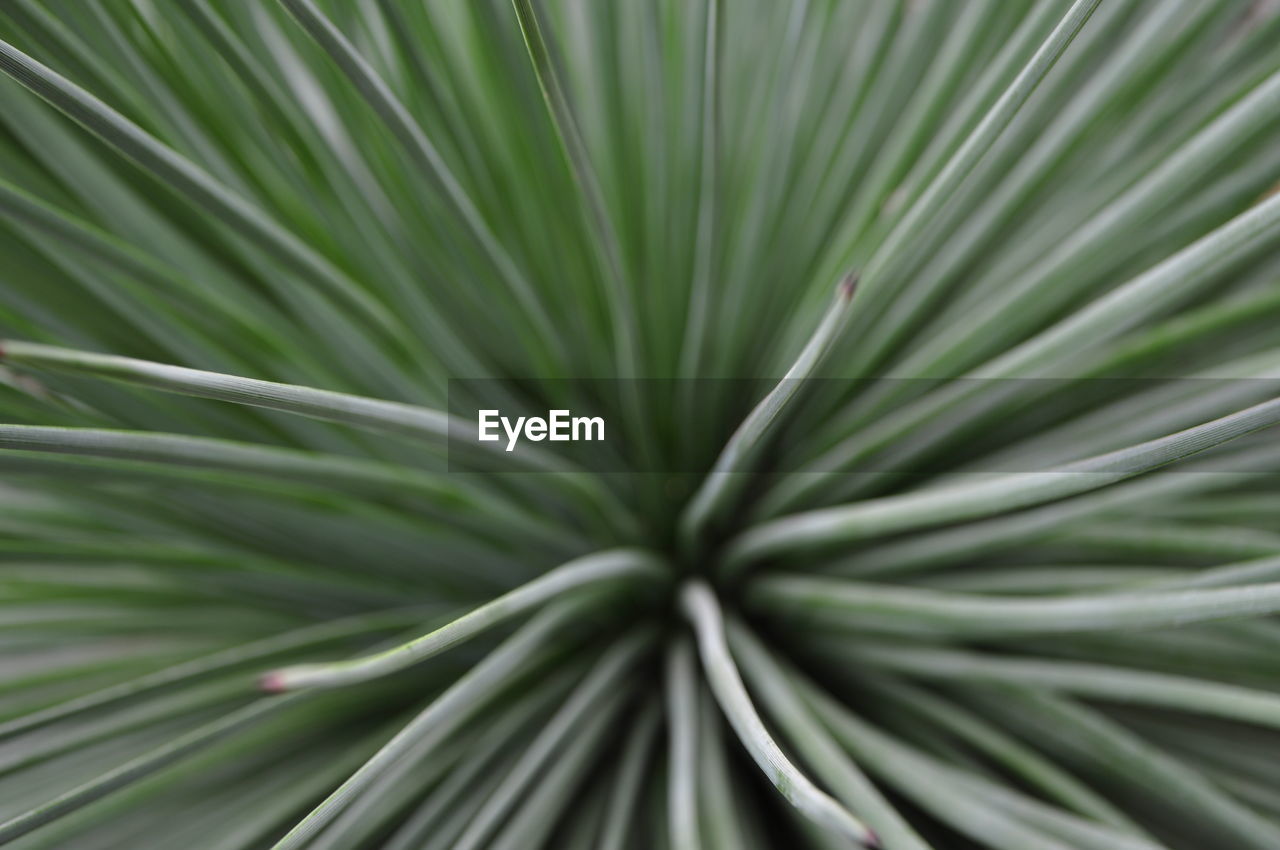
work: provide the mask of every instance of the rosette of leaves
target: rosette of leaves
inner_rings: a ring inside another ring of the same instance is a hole
[[[458,0],[10,0],[0,6],[0,415],[0,841],[24,848],[825,848],[1081,850],[1280,846],[1280,495],[1275,476],[1280,355],[1280,17],[1247,0],[734,0]],[[622,467],[573,466],[541,451],[474,459],[449,453],[449,380],[484,377],[489,405],[603,408]]]

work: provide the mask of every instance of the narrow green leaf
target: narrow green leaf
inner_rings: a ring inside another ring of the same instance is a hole
[[[736,430],[723,449],[714,466],[690,501],[681,519],[681,531],[685,545],[692,546],[699,535],[721,514],[732,506],[733,500],[745,485],[745,474],[756,453],[782,422],[780,418],[802,389],[805,381],[820,363],[845,324],[857,284],[857,274],[850,274],[841,283],[835,300],[784,377],[756,406]]]
[[[543,726],[471,820],[466,830],[452,845],[455,850],[475,850],[480,847],[488,847],[490,838],[543,772],[555,768],[574,746],[603,732],[634,693],[624,680],[653,643],[654,633],[648,629],[629,634],[609,647],[555,713]],[[589,751],[578,754],[580,759],[596,753]]]
[[[7,738],[83,712],[90,711],[176,684],[185,683],[239,667],[279,654],[380,631],[405,627],[420,619],[419,608],[381,612],[333,620],[277,635],[196,658],[16,717],[0,724],[0,739]]]
[[[356,797],[410,749],[421,753],[443,740],[464,722],[475,715],[487,702],[530,670],[547,649],[548,642],[574,620],[579,613],[578,606],[571,603],[548,608],[505,641],[432,702],[398,732],[354,773],[273,845],[273,850],[290,850],[301,847],[329,823]],[[295,694],[281,697],[287,699],[306,695]]]
[[[915,685],[895,680],[882,680],[878,677],[867,684],[876,691],[885,694],[905,712],[936,724],[990,757],[1049,797],[1085,816],[1127,832],[1140,833],[1140,829],[1127,815],[1092,788],[1031,747],[1025,745],[982,718]]]
[[[880,846],[875,833],[819,788],[787,758],[764,726],[743,684],[726,642],[723,618],[716,597],[705,584],[695,581],[685,584],[680,593],[681,610],[694,627],[704,670],[717,701],[743,744],[762,771],[787,802],[818,824],[867,847]]]
[[[667,820],[666,836],[673,850],[699,850],[702,846],[696,785],[697,777],[698,686],[693,648],[687,639],[675,642],[667,652],[664,679],[664,695],[666,704],[667,746],[668,751],[666,788]]]
[[[457,215],[471,231],[532,324],[545,351],[561,352],[563,347],[543,304],[500,243],[424,131],[369,63],[311,0],[278,0],[281,4],[330,56],[338,67],[351,81],[414,158],[442,190]]]
[[[0,824],[0,842],[6,843],[142,779],[257,721],[270,712],[286,704],[285,700],[301,698],[302,694],[294,697],[262,699],[198,728],[135,758],[31,810],[18,815]]]
[[[447,440],[451,428],[463,427],[447,413],[424,407],[293,385],[253,379],[136,359],[13,340],[0,341],[0,360],[9,364],[103,378],[175,393],[295,413],[319,419],[422,439],[441,444]]]
[[[1259,617],[1280,611],[1280,582],[1235,588],[1023,597],[992,596],[849,582],[837,579],[769,575],[752,580],[747,589],[752,605],[757,609],[793,621],[859,630],[963,636],[1004,636],[1143,629],[1241,617]]]
[[[266,691],[279,692],[315,687],[331,688],[368,680],[412,666],[509,620],[574,590],[595,585],[610,584],[623,579],[662,579],[666,573],[657,557],[641,551],[620,549],[591,554],[559,566],[528,583],[486,603],[436,630],[395,647],[365,657],[323,664],[307,664],[278,669],[264,675],[260,683]]]
[[[266,408],[422,440],[438,446],[446,445],[451,435],[471,433],[470,425],[445,412],[421,406],[181,367],[131,358],[75,350],[29,342],[0,340],[0,362],[110,379],[164,391]],[[612,527],[626,529],[630,524],[616,498],[596,480],[574,472],[568,463],[533,450],[509,453],[493,448],[499,444],[474,443],[480,450],[498,452],[513,468],[554,473],[553,485],[570,490],[579,501],[604,514]]]
[[[878,293],[884,268],[905,250],[908,242],[958,187],[1009,124],[1095,11],[1102,0],[1077,0],[1071,8],[946,164],[881,244],[868,265],[866,273],[868,284],[867,297]]]
[[[1267,850],[1280,841],[1280,827],[1228,796],[1192,767],[1097,712],[1061,698],[1031,690],[1011,688],[980,696],[976,701],[987,712],[1012,728],[1023,729],[1034,735],[1041,746],[1065,753],[1113,777],[1128,787],[1145,791],[1158,787],[1161,793],[1154,799],[1163,811],[1203,840],[1226,841],[1237,846]]]
[[[1109,701],[1151,706],[1212,716],[1280,729],[1280,696],[1261,690],[1182,676],[1121,667],[1058,660],[992,656],[952,650],[917,649],[906,647],[869,646],[852,648],[852,654],[860,659],[898,671],[932,679],[1030,686]]]
[[[978,482],[936,487],[932,489],[792,515],[751,528],[731,543],[722,568],[739,573],[746,565],[766,557],[854,542],[872,537],[994,515],[1082,494],[1175,462],[1280,422],[1280,400],[1273,400],[1177,433],[1044,472],[999,474]]]
[[[544,27],[534,3],[529,0],[511,0],[538,83],[561,145],[588,210],[588,217],[610,284],[613,336],[616,342],[617,374],[624,378],[640,377],[637,368],[640,361],[640,341],[636,333],[631,290],[624,269],[621,247],[577,121],[543,34]]]
[[[598,839],[597,850],[625,850],[629,837],[636,832],[636,820],[647,768],[654,755],[654,749],[661,726],[661,711],[656,700],[650,700],[629,731],[619,759],[617,771],[609,797],[601,834]]]
[[[813,714],[758,638],[739,622],[730,619],[728,626],[729,643],[741,661],[744,672],[778,724],[812,768],[852,810],[860,812],[874,828],[887,850],[931,850],[930,846],[883,796],[872,782],[847,756]]]
[[[403,341],[403,327],[391,313],[329,261],[250,202],[229,190],[196,164],[178,154],[98,98],[6,42],[0,41],[0,69],[160,179],[273,255],[368,320],[375,327]]]
[[[704,365],[714,282],[712,278],[714,261],[719,200],[720,142],[720,30],[721,26],[719,0],[706,0],[705,7],[701,92],[700,157],[693,273],[689,288],[689,303],[684,334],[679,353],[679,376],[687,381],[707,373]]]
[[[856,716],[833,697],[789,670],[792,683],[838,742],[873,773],[934,816],[974,840],[1000,850],[1079,850],[1051,837],[975,797],[970,790],[972,786],[958,780],[955,774],[941,769],[941,763],[924,755]]]
[[[451,483],[416,471],[374,461],[212,438],[150,432],[42,426],[0,425],[0,448],[111,459],[144,461],[270,478],[279,478],[327,487],[354,488],[358,491],[385,493],[408,492],[452,501],[457,492]]]
[[[623,688],[607,698],[601,706],[583,719],[571,739],[560,748],[555,759],[493,841],[485,846],[498,850],[523,850],[531,846],[543,846],[554,827],[568,816],[579,822],[591,823],[592,818],[599,819],[599,811],[590,807],[591,796],[600,794],[599,788],[589,792],[581,788],[589,771],[607,751],[609,736],[631,692],[631,688]],[[597,846],[591,843],[583,845],[593,849]],[[470,846],[460,842],[458,848]],[[592,840],[589,834],[583,841]],[[574,796],[581,791],[581,798]]]

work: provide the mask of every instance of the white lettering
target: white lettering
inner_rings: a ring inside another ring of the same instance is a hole
[[[604,441],[605,423],[602,417],[573,417],[568,409],[557,409],[548,411],[548,417],[518,417],[513,419],[501,415],[501,411],[494,409],[482,409],[478,411],[477,428],[477,439],[481,441],[498,441],[504,439],[499,433],[499,427],[505,436],[505,451],[512,452],[522,437],[535,442],[546,440],[557,441]]]
[[[491,433],[491,430],[497,428],[498,422],[491,420],[500,413],[495,409],[485,409],[479,411],[478,424],[478,440],[483,441],[498,441],[499,437],[497,433]]]
[[[550,441],[566,441],[570,440],[570,435],[569,430],[570,422],[569,417],[570,411],[563,409],[556,409],[549,412],[550,417],[549,422],[550,425],[549,436]]]
[[[604,421],[602,417],[575,417],[572,421],[572,440],[599,441],[604,441]],[[579,426],[583,427],[584,435],[579,437]],[[595,436],[592,435],[594,429]]]
[[[508,437],[508,443],[506,447],[507,452],[513,451],[518,439],[520,431],[525,422],[525,417],[518,417],[513,428],[508,417],[502,417],[501,421]]]

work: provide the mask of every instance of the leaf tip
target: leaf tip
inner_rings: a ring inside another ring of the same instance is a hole
[[[856,271],[851,271],[842,279],[838,287],[838,296],[846,302],[850,301],[855,293],[860,279],[860,272]]]
[[[265,673],[258,678],[257,684],[260,691],[270,694],[277,694],[282,693],[290,689],[288,681],[284,671],[277,670]]]

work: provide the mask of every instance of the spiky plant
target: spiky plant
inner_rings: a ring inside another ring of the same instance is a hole
[[[4,331],[0,440],[0,842],[28,848],[698,848],[840,847],[1131,850],[1280,847],[1280,498],[1269,426],[1280,420],[1280,196],[1280,17],[1247,0],[645,0],[8,0],[0,5],[0,326]],[[609,427],[608,451],[580,457],[460,444],[455,413],[477,405],[514,411],[591,407]]]

